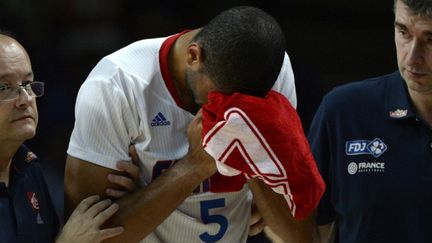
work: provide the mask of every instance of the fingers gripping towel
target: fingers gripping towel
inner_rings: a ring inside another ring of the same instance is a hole
[[[262,98],[235,93],[231,96],[216,92],[211,92],[208,97],[209,101],[203,108],[203,147],[216,161],[218,172],[210,178],[210,191],[215,192],[222,192],[237,191],[241,189],[249,178],[258,177],[276,192],[284,195],[294,217],[300,219],[308,215],[317,205],[324,191],[325,186],[312,155],[299,118],[295,110],[284,96],[274,91],[270,91],[266,97]]]

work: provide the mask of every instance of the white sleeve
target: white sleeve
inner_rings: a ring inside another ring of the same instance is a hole
[[[89,162],[113,169],[116,169],[116,162],[120,160],[131,160],[128,151],[128,147],[134,139],[138,136],[139,130],[139,119],[136,110],[136,106],[133,101],[133,97],[127,95],[129,92],[120,84],[113,82],[113,78],[93,77],[85,81],[78,94],[75,109],[75,125],[71,137],[67,153],[72,156]]]
[[[287,97],[293,107],[296,108],[297,106],[297,102],[295,84],[295,80],[293,70],[291,64],[290,59],[287,53],[285,53],[284,60],[277,80],[272,89],[279,92],[285,96]]]

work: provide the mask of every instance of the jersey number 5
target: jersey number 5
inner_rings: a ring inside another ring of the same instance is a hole
[[[202,241],[207,242],[215,242],[219,240],[223,237],[227,230],[228,226],[228,221],[226,217],[222,215],[216,214],[211,215],[210,212],[211,209],[223,207],[225,206],[225,201],[224,197],[219,199],[215,199],[211,200],[203,201],[200,202],[201,213],[201,217],[202,221],[206,224],[214,223],[219,224],[220,227],[218,232],[216,234],[212,235],[207,232],[204,233],[199,236]]]

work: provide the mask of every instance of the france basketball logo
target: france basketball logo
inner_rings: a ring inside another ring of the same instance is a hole
[[[348,173],[351,175],[353,175],[357,172],[358,168],[357,163],[353,162],[351,162],[348,166],[347,171],[348,169]]]

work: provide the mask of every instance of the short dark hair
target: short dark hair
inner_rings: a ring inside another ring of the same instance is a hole
[[[209,76],[220,91],[227,93],[231,93],[238,92],[251,95],[260,96],[265,96],[274,84],[278,76],[284,59],[285,47],[285,39],[282,30],[276,21],[268,14],[257,8],[246,6],[240,6],[225,11],[221,13],[204,26],[194,39],[201,47],[203,51],[203,68],[201,71]]]
[[[397,1],[401,1],[403,3],[411,10],[414,15],[422,16],[430,18],[432,18],[432,1],[430,0],[394,0],[394,5],[396,6]]]

